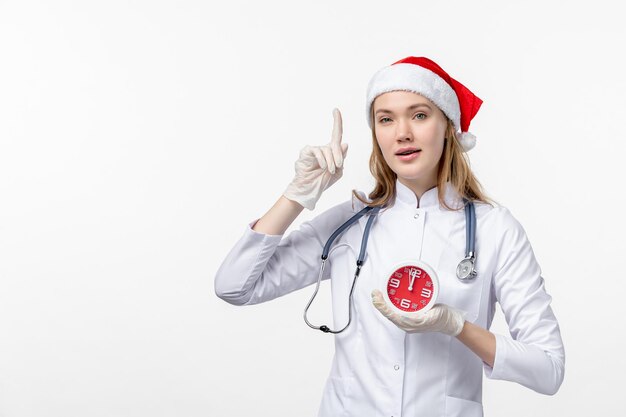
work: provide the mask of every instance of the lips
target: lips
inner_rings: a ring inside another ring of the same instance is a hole
[[[407,155],[417,152],[422,150],[414,147],[406,147],[408,148],[403,148],[399,149],[396,153],[396,155]]]

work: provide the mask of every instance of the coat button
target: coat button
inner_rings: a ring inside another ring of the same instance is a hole
[[[400,366],[399,368],[399,365],[395,365],[394,368],[395,370],[399,370]]]
[[[414,216],[415,219],[419,218],[419,213],[416,213]]]

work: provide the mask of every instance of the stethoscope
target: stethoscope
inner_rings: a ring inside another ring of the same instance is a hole
[[[364,261],[370,230],[373,222],[381,208],[380,206],[375,207],[367,206],[353,216],[338,228],[330,237],[324,246],[321,258],[321,265],[315,290],[304,311],[304,319],[307,325],[313,329],[320,330],[325,333],[330,333],[337,334],[342,332],[350,325],[352,316],[352,298],[356,282]],[[369,213],[369,217],[367,221],[361,243],[361,249],[356,264],[356,268],[349,296],[348,323],[340,330],[332,330],[327,325],[317,326],[310,323],[307,318],[307,313],[310,306],[318,293],[326,263],[332,244],[336,238],[363,216]],[[456,271],[457,278],[461,281],[466,282],[473,280],[477,274],[475,267],[475,229],[476,221],[474,204],[467,199],[463,199],[465,204],[466,236],[466,250],[465,257],[458,265]]]

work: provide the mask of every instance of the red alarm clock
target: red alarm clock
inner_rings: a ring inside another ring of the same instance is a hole
[[[439,282],[435,271],[428,265],[422,261],[414,260],[410,260],[396,264],[389,272],[386,276],[386,287],[382,292],[386,300],[391,306],[392,310],[399,314],[406,316],[413,316],[427,311],[435,304],[439,291]]]

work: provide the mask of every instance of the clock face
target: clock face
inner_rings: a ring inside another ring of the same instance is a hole
[[[395,266],[387,277],[386,288],[386,292],[383,291],[389,303],[395,308],[396,312],[406,315],[412,313],[425,312],[435,304],[438,293],[439,285],[437,277],[433,269],[421,261],[408,261]]]

